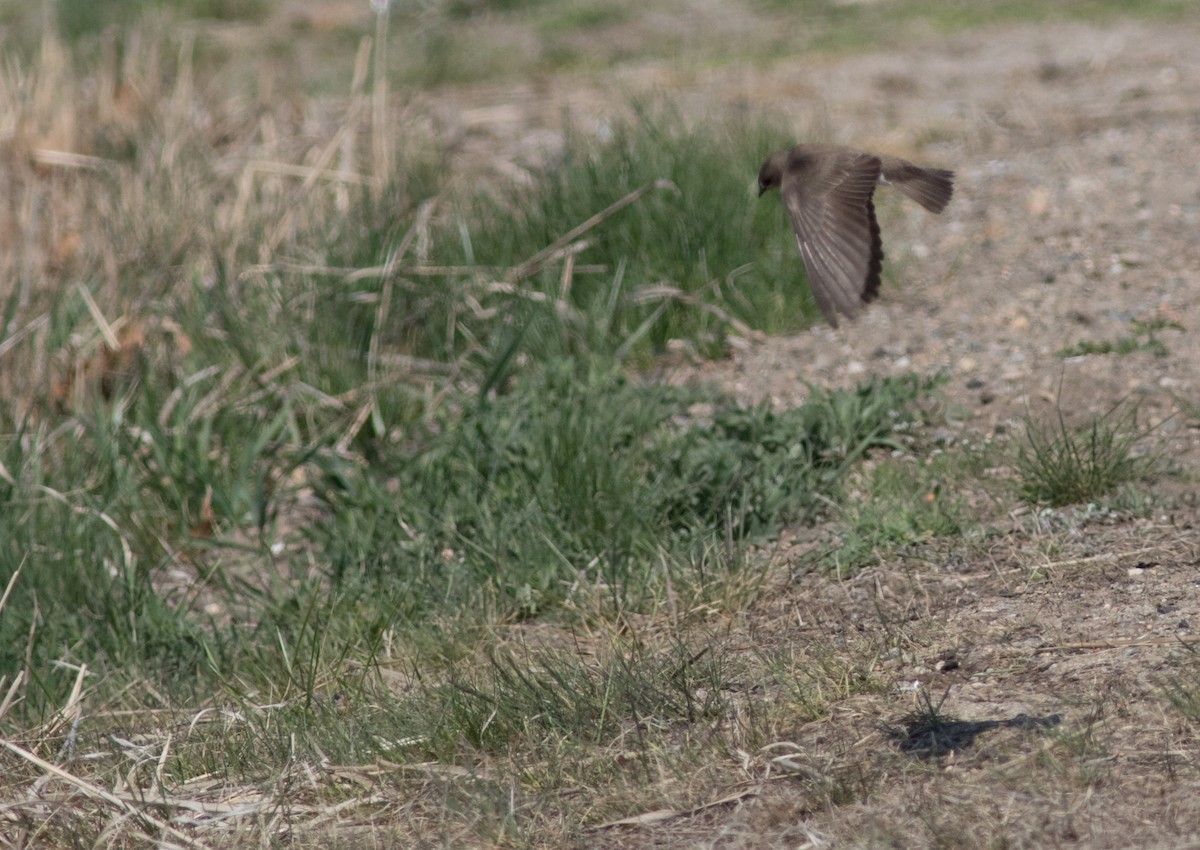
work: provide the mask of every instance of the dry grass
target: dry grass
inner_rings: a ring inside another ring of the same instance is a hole
[[[370,44],[365,41],[348,99],[342,104],[310,102],[306,116],[295,113],[285,99],[254,101],[228,95],[212,84],[201,86],[194,76],[193,40],[185,36],[179,45],[150,30],[131,32],[119,47],[111,43],[85,72],[54,36],[47,35],[31,68],[10,67],[0,78],[6,112],[0,119],[11,131],[3,178],[8,205],[2,230],[4,277],[12,286],[0,293],[7,306],[8,327],[3,342],[5,395],[35,400],[57,376],[59,401],[75,388],[71,374],[99,356],[118,357],[123,349],[150,345],[144,334],[123,345],[120,328],[141,324],[162,327],[166,305],[196,279],[214,275],[211,263],[195,268],[196,257],[225,258],[304,254],[296,240],[331,228],[348,210],[347,186],[364,186],[378,192],[387,174],[374,173],[367,145],[372,126],[390,127],[396,146],[414,144],[396,125],[404,125],[404,115],[375,114],[364,88]],[[86,310],[90,321],[62,321]]]

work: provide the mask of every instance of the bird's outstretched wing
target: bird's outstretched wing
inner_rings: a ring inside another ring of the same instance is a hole
[[[874,298],[879,289],[883,255],[882,244],[871,197],[881,173],[881,159],[870,154],[848,150],[828,150],[810,154],[798,149],[790,155],[781,187],[784,202],[790,216],[815,300],[830,324],[837,328],[839,312],[850,318],[857,316],[861,306]]]

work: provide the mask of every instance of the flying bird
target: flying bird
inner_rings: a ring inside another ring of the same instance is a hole
[[[794,230],[816,303],[832,327],[838,327],[838,312],[853,320],[862,307],[877,296],[884,253],[872,197],[878,183],[891,185],[933,213],[941,213],[953,195],[953,171],[921,167],[897,157],[832,146],[801,145],[775,153],[762,165],[758,179],[759,195],[779,187]]]

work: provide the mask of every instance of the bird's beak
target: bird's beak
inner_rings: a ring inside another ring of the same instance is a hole
[[[767,191],[767,187],[759,186],[758,193],[758,197],[762,198],[760,197]]]

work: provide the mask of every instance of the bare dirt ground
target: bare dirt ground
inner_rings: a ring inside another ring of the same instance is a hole
[[[820,138],[904,155],[958,171],[956,198],[941,218],[930,217],[912,205],[883,201],[881,221],[888,256],[883,297],[855,324],[741,345],[727,361],[679,366],[671,379],[718,381],[746,400],[797,404],[814,385],[850,385],[869,373],[949,373],[946,395],[960,435],[1014,434],[1028,417],[1083,418],[1133,398],[1153,422],[1178,473],[1160,484],[1172,505],[1141,519],[1075,510],[1000,517],[983,540],[932,543],[843,580],[819,572],[794,578],[781,593],[749,611],[740,630],[757,644],[900,644],[877,663],[896,691],[842,702],[829,719],[796,729],[790,741],[747,757],[745,797],[688,817],[594,833],[592,846],[615,847],[1200,847],[1200,729],[1169,707],[1162,690],[1185,662],[1193,671],[1200,617],[1200,531],[1196,519],[1200,338],[1193,331],[1200,293],[1200,21],[1183,24],[1063,24],[986,29],[853,57],[790,60],[768,67],[683,72],[651,67],[625,72],[613,90],[667,89],[697,110],[773,109],[793,116],[798,139]],[[505,151],[514,164],[549,137],[561,107],[599,116],[612,99],[602,84],[548,83],[522,90],[472,90],[454,104],[466,153],[475,145]],[[1066,345],[1131,336],[1135,321],[1176,324],[1156,332],[1168,351],[1060,357]],[[953,723],[929,730],[911,722],[929,697]]]

